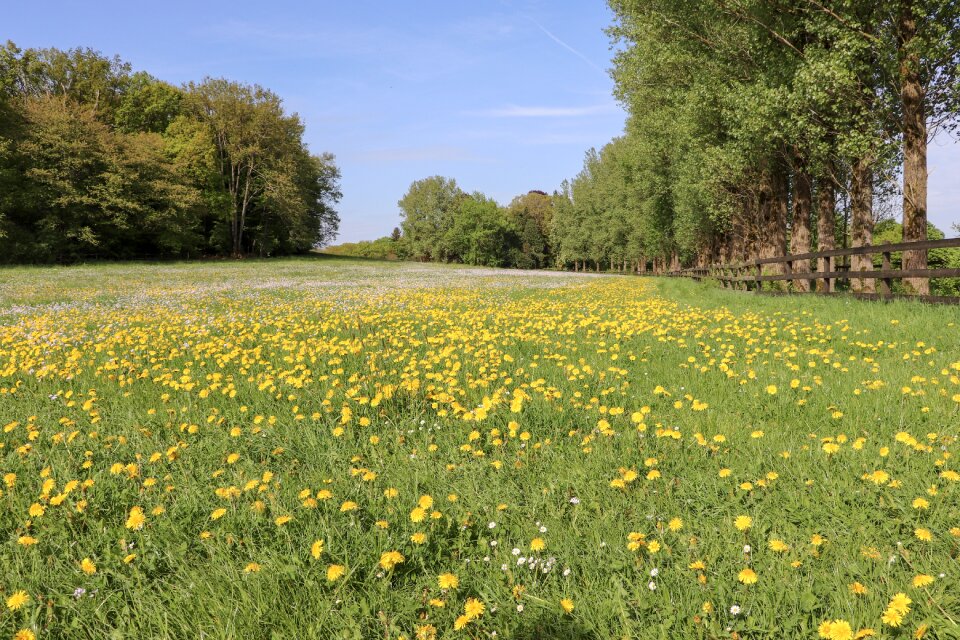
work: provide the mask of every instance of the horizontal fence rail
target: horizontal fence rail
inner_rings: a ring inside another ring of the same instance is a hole
[[[735,264],[696,267],[666,272],[667,276],[716,279],[728,287],[775,294],[800,293],[838,294],[834,287],[837,280],[858,281],[860,290],[845,292],[862,299],[883,300],[898,298],[918,299],[927,302],[946,304],[960,304],[960,297],[923,295],[906,295],[893,293],[893,280],[905,278],[960,278],[960,268],[895,269],[892,265],[892,254],[907,251],[928,251],[934,249],[960,248],[960,238],[872,245],[756,259]],[[791,291],[763,290],[763,282],[786,282],[806,281],[809,291],[803,289]],[[852,269],[850,263],[841,259],[854,256],[867,256],[869,268]],[[779,266],[781,273],[764,273],[764,266]],[[872,258],[878,254],[881,258],[881,269],[874,268]],[[807,263],[804,271],[795,271],[795,263]],[[870,285],[863,284],[870,280]]]

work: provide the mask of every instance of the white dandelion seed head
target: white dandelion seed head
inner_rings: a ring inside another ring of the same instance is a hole
[[[648,584],[648,589],[652,591],[654,591],[657,589],[657,585],[655,581],[650,581]]]
[[[651,577],[657,577],[659,574],[659,569],[657,568],[652,568],[649,573]]]

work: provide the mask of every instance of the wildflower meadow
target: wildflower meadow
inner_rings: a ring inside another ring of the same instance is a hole
[[[439,638],[960,638],[960,446],[960,313],[956,308],[804,297],[764,297],[676,280],[311,258],[287,260],[6,269],[0,290],[0,638],[370,638],[420,640]]]

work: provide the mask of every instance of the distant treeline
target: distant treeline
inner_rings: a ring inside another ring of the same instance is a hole
[[[254,254],[262,256],[303,252],[334,238],[340,221],[333,207],[340,198],[338,169],[331,154],[312,155],[303,140],[304,126],[297,114],[285,114],[280,97],[264,88],[211,78],[176,88],[143,72],[133,72],[129,64],[88,49],[20,49],[10,42],[0,49],[0,262],[68,262],[85,259],[112,259]]]
[[[479,192],[470,194],[461,190],[454,179],[434,176],[414,182],[399,203],[403,219],[401,226],[390,236],[373,241],[346,244],[328,248],[329,253],[377,258],[451,262],[498,267],[539,268],[552,266],[554,262],[549,239],[553,227],[554,197],[535,190],[515,198],[506,208]]]

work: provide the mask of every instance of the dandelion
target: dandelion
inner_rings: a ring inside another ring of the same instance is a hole
[[[338,564],[332,564],[328,566],[326,573],[326,579],[330,582],[334,582],[343,576],[345,572],[345,566]]]
[[[736,517],[734,524],[735,528],[739,531],[743,532],[751,528],[753,521],[752,517],[745,515],[741,515]]]
[[[790,546],[782,540],[778,539],[774,539],[769,542],[769,548],[773,551],[778,553],[782,553],[786,552],[790,550]]]
[[[738,580],[742,583],[746,585],[756,584],[758,578],[757,574],[753,570],[749,568],[745,568],[739,572],[738,576]]]
[[[30,595],[25,591],[19,590],[9,596],[6,601],[6,605],[9,610],[14,611],[19,609],[30,601]]]
[[[563,610],[566,614],[572,613],[575,607],[573,600],[569,598],[564,598],[560,600],[560,605]]]
[[[383,569],[387,571],[391,570],[398,564],[402,563],[406,560],[403,555],[397,551],[387,551],[382,554],[378,564]]]
[[[84,557],[80,563],[80,567],[83,572],[88,575],[92,575],[96,573],[97,569],[96,564],[88,557]]]
[[[137,530],[142,529],[146,521],[143,509],[137,505],[131,508],[125,524],[125,527],[132,530]]]
[[[925,587],[933,583],[935,579],[933,576],[925,574],[920,574],[915,576],[912,580],[912,585],[916,588],[920,588]]]
[[[459,580],[457,576],[451,573],[443,573],[438,578],[438,584],[441,589],[457,589],[459,585]]]
[[[311,555],[314,559],[319,560],[324,550],[324,541],[321,539],[317,539],[312,543],[310,551]]]

